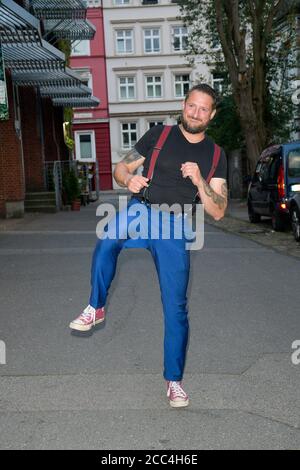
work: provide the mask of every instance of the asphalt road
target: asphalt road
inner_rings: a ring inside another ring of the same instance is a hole
[[[95,203],[77,212],[27,216],[24,221],[3,225],[0,234],[1,317],[0,339],[6,347],[6,364],[0,364],[0,449],[300,449],[300,365],[294,365],[291,359],[293,342],[300,339],[300,295],[299,282],[300,260],[271,250],[250,240],[207,224],[204,249],[193,253],[189,297],[190,336],[184,384],[190,398],[190,407],[179,410],[169,408],[162,372],[162,343],[163,327],[160,294],[154,266],[149,253],[143,250],[127,250],[121,253],[117,273],[110,292],[106,321],[88,334],[72,332],[67,325],[88,302],[90,263],[95,240],[96,208]]]

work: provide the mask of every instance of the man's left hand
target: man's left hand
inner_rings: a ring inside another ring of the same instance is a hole
[[[198,187],[200,185],[201,181],[201,175],[199,167],[197,163],[189,162],[185,162],[185,163],[181,165],[181,169],[182,175],[184,178],[189,177],[194,185]]]

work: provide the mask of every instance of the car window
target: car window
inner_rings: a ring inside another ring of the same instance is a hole
[[[288,176],[291,177],[299,177],[300,179],[300,147],[297,149],[295,149],[289,152],[288,157]]]
[[[269,168],[269,161],[264,161],[261,166],[259,174],[259,177],[260,181],[265,182],[268,180]]]
[[[279,162],[280,162],[279,155],[273,155],[271,158],[269,165],[269,174],[268,178],[270,183],[276,183],[278,174]]]
[[[256,182],[258,181],[258,177],[260,172],[261,166],[261,162],[260,160],[257,164],[254,175],[253,174],[252,182]]]

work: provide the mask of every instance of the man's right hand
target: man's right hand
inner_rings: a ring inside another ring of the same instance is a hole
[[[149,179],[145,177],[138,175],[130,175],[130,176],[126,178],[125,184],[129,190],[133,193],[139,193],[143,187],[148,187],[148,183]]]

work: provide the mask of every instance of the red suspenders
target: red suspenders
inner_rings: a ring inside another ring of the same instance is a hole
[[[155,165],[160,152],[163,147],[172,128],[173,127],[169,125],[165,125],[163,130],[153,150],[151,157],[149,168],[147,173],[147,177],[150,181],[153,176]],[[211,179],[213,176],[218,165],[221,153],[221,148],[216,144],[214,144],[214,153],[212,166],[210,171],[205,181],[209,184]]]
[[[221,153],[221,148],[216,144],[214,144],[214,153],[212,166],[208,176],[205,181],[209,184],[215,172],[219,162]]]
[[[172,126],[164,126],[164,128],[154,148],[152,153],[149,167],[147,175],[147,178],[151,180],[151,179],[153,175],[155,164],[161,150],[172,128]]]

